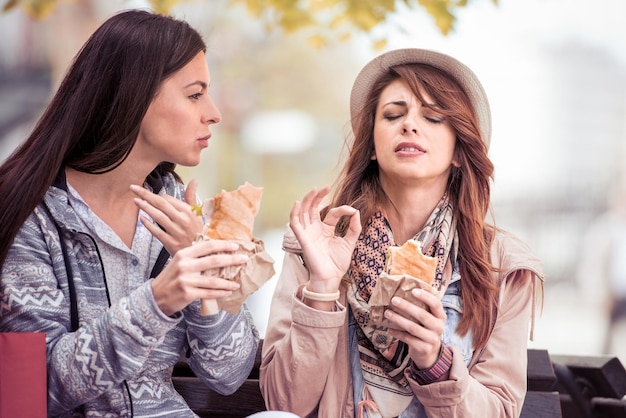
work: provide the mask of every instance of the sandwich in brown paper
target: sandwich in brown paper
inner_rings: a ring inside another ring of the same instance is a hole
[[[413,289],[419,288],[441,297],[441,291],[435,287],[435,279],[437,258],[423,255],[420,241],[410,240],[403,245],[390,247],[388,251],[385,266],[385,270],[379,277],[370,297],[369,303],[370,307],[370,323],[388,328],[390,324],[384,317],[384,312],[391,304],[391,300],[395,295],[421,306],[425,306],[422,302],[418,301],[411,293]]]
[[[195,241],[214,239],[227,240],[237,243],[239,248],[236,252],[248,255],[249,259],[245,264],[207,270],[202,274],[217,276],[238,282],[241,286],[228,297],[215,300],[201,299],[202,315],[216,314],[221,309],[233,314],[237,313],[249,295],[257,290],[275,274],[274,261],[270,255],[265,251],[263,242],[253,236],[254,221],[259,210],[263,189],[247,182],[235,190],[220,192],[210,199],[206,200],[202,206],[202,214],[205,220],[203,232]]]

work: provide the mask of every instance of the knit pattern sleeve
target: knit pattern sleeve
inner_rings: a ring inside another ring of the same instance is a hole
[[[253,319],[245,304],[235,316],[221,310],[217,315],[205,316],[200,315],[200,302],[194,302],[184,310],[184,315],[187,326],[187,337],[189,342],[190,352],[189,365],[198,377],[202,379],[210,388],[221,394],[228,395],[236,391],[248,377],[254,365],[259,339],[259,334],[254,324]]]

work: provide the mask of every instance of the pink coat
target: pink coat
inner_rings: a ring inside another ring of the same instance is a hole
[[[348,332],[345,288],[342,287],[337,312],[324,312],[310,308],[295,296],[297,289],[308,280],[308,275],[298,256],[299,245],[292,232],[288,232],[284,237],[285,259],[272,302],[263,349],[263,357],[260,372],[260,386],[268,409],[290,411],[302,417],[341,418],[354,418],[354,408],[348,346]],[[476,350],[469,366],[464,365],[461,353],[453,347],[454,354],[449,380],[420,385],[408,376],[414,394],[424,406],[429,417],[516,417],[520,415],[526,392],[527,344],[533,326],[537,296],[543,293],[543,276],[541,263],[523,242],[509,234],[499,232],[492,246],[492,263],[501,269],[497,276],[500,287],[499,311],[488,344],[481,350]]]

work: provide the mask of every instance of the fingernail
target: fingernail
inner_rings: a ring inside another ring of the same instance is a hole
[[[398,297],[393,297],[391,301],[392,303],[392,304],[396,305],[400,305],[401,301]]]
[[[135,192],[140,190],[142,188],[137,185],[133,184],[131,184],[130,187],[131,190]]]
[[[393,312],[391,310],[387,310],[384,312],[384,316],[387,318],[391,318],[393,316]]]
[[[247,262],[249,259],[250,258],[246,255],[244,255],[240,254],[239,256],[238,254],[238,260],[243,263]]]
[[[420,295],[422,290],[420,289],[414,289],[413,288],[412,293],[414,296],[418,296]]]

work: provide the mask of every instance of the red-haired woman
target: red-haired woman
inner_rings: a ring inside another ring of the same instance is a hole
[[[490,110],[485,92],[473,72],[457,60],[439,52],[417,49],[401,49],[382,54],[364,67],[354,83],[351,99],[351,119],[354,137],[344,169],[328,205],[320,206],[329,189],[313,190],[293,206],[284,245],[286,256],[272,304],[263,350],[260,385],[269,408],[290,411],[304,417],[518,417],[526,392],[527,343],[536,301],[543,288],[541,264],[523,242],[487,223],[493,166],[487,154],[491,131]],[[408,298],[394,297],[384,315],[386,327],[371,318],[370,298],[385,271],[386,255],[391,246],[400,246],[412,238],[421,242],[424,254],[438,259],[433,280],[440,293],[414,289]]]

